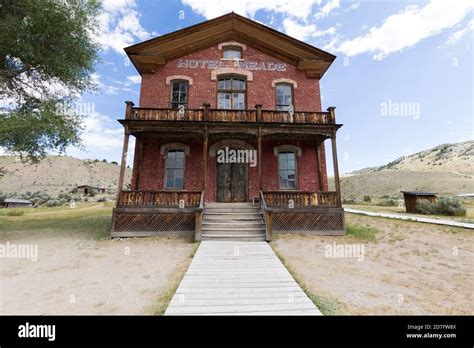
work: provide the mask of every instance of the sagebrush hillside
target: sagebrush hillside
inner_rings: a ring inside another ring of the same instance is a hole
[[[51,195],[55,195],[61,191],[67,192],[79,185],[88,185],[115,190],[117,186],[119,176],[120,166],[113,163],[108,163],[96,160],[84,160],[66,156],[48,156],[37,164],[33,164],[25,163],[12,156],[0,156],[0,192],[9,193],[18,193],[43,191]],[[126,175],[125,185],[130,182],[131,174],[131,169],[127,168]]]
[[[474,193],[474,140],[455,144],[445,144],[407,156],[399,158],[383,166],[366,168],[344,175],[341,179],[341,188],[343,197],[362,197],[366,195],[373,197],[392,196],[400,196],[400,190],[436,191],[441,195],[453,195],[465,193]]]

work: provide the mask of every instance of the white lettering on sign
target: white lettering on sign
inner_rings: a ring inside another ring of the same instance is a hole
[[[191,69],[202,68],[211,69],[232,67],[236,67],[252,71],[286,71],[287,65],[286,63],[271,62],[259,61],[237,61],[239,60],[231,61],[214,60],[200,59],[178,59],[177,64],[177,68],[187,68]]]

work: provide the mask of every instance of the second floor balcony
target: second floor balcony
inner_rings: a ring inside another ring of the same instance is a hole
[[[296,111],[292,112],[288,111],[270,110],[262,109],[261,105],[256,105],[254,109],[231,110],[227,109],[213,109],[205,102],[201,108],[194,109],[178,108],[159,108],[137,107],[131,102],[126,102],[127,105],[125,117],[126,120],[165,121],[211,122],[252,123],[274,123],[293,124],[336,125],[334,107],[329,107],[326,112],[304,111]]]

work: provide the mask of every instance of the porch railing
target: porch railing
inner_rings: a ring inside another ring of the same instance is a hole
[[[170,108],[155,108],[133,107],[133,103],[127,101],[127,107],[125,116],[127,120],[180,121],[190,121],[199,122],[203,121],[212,122],[235,122],[258,123],[279,123],[302,124],[315,124],[326,125],[335,124],[335,118],[334,113],[329,108],[327,112],[297,111],[290,113],[286,111],[268,110],[263,110],[259,104],[255,109],[238,110],[210,109],[208,104],[204,104],[203,108],[195,109],[184,109],[182,110]]]
[[[193,207],[199,207],[201,200],[202,191],[174,191],[165,190],[161,191],[123,191],[119,193],[118,202],[117,206],[121,207],[128,206],[144,206],[167,207],[182,207],[186,208]]]
[[[301,207],[324,206],[337,206],[337,191],[319,191],[315,192],[303,191],[266,191],[262,193],[268,207],[284,207],[288,208],[291,204],[296,208]]]

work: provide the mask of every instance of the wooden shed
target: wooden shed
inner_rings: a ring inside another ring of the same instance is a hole
[[[81,185],[76,187],[77,192],[86,196],[91,195],[92,195],[95,193],[105,193],[105,188],[91,186],[89,185]]]
[[[5,208],[30,208],[34,205],[33,204],[31,201],[24,199],[15,199],[11,198],[13,199],[6,199],[4,200],[4,204]]]
[[[438,193],[432,192],[409,191],[400,191],[403,193],[404,197],[405,205],[407,214],[408,213],[419,213],[419,212],[416,208],[416,203],[421,200],[425,200],[433,203],[436,202],[436,194]]]

